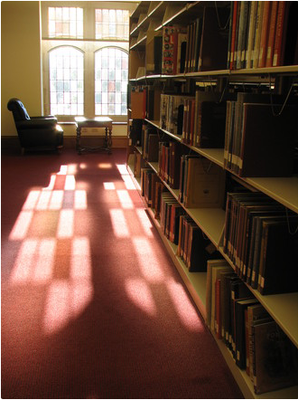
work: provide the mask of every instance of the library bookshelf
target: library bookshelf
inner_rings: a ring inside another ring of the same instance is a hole
[[[168,180],[161,177],[159,160],[151,160],[144,153],[144,148],[142,128],[132,126],[134,120],[139,120],[149,131],[156,130],[159,141],[177,142],[184,153],[199,156],[223,170],[226,182],[230,180],[251,192],[264,194],[293,214],[298,214],[298,176],[294,174],[284,177],[242,176],[226,165],[225,147],[202,148],[184,139],[184,135],[162,125],[160,115],[161,109],[158,104],[158,111],[148,111],[148,107],[153,98],[146,97],[145,105],[141,102],[139,111],[131,107],[131,97],[134,92],[142,92],[144,88],[149,87],[171,95],[186,94],[195,99],[195,92],[204,88],[208,90],[216,88],[223,95],[228,88],[237,91],[239,87],[273,89],[288,99],[290,93],[297,97],[298,70],[297,56],[291,65],[280,65],[265,67],[236,65],[231,67],[228,63],[228,57],[231,52],[229,43],[224,65],[219,59],[220,66],[216,68],[211,64],[209,69],[204,68],[204,60],[201,60],[202,69],[195,67],[181,71],[178,66],[172,73],[165,73],[161,66],[164,60],[152,59],[154,50],[153,41],[161,56],[161,47],[165,29],[170,26],[187,27],[198,19],[204,20],[207,16],[204,11],[205,7],[214,8],[219,16],[233,15],[233,10],[229,2],[222,2],[221,7],[230,10],[229,14],[221,10],[212,2],[145,2],[139,4],[130,19],[129,95],[128,100],[128,138],[127,167],[141,195],[143,190],[141,175],[136,169],[146,169],[157,175],[164,188],[181,207],[214,246],[225,261],[235,270],[235,265],[225,251],[223,242],[227,222],[226,217],[227,211],[226,207],[185,207],[180,197],[179,189],[170,184]],[[298,292],[262,295],[259,290],[247,285],[253,295],[270,315],[294,345],[298,349]],[[206,318],[207,272],[190,272],[185,264],[177,254],[177,246],[165,235],[161,222],[156,216],[154,208],[150,207],[143,196],[148,214],[161,237],[163,242],[202,316]],[[245,371],[237,366],[229,348],[212,332],[214,338],[245,397],[250,398],[298,398],[298,386],[294,385],[281,389],[256,394],[251,379]],[[231,32],[233,28],[226,17],[226,32]],[[160,63],[157,69],[151,66]],[[293,103],[297,113],[297,103]],[[246,27],[248,36],[249,24]]]

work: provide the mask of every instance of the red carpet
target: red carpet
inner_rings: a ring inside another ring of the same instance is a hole
[[[125,169],[125,150],[114,149],[112,155],[98,154],[76,155],[74,151],[64,150],[62,155],[2,155],[2,377],[2,398],[241,398],[241,394],[210,334],[192,302],[182,282],[144,210],[143,204]]]

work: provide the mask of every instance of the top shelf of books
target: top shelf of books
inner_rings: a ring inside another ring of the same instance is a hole
[[[146,56],[142,58],[145,73],[141,76],[130,76],[131,79],[178,77],[203,77],[209,75],[225,75],[236,78],[245,75],[298,74],[298,42],[297,37],[298,25],[295,18],[298,12],[298,2],[269,1],[241,2],[154,2],[141,2],[131,17],[130,36],[130,50],[145,51]]]

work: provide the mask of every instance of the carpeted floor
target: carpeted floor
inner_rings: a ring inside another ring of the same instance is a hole
[[[241,398],[242,396],[213,339],[193,304],[177,272],[144,210],[144,206],[125,169],[125,150],[115,149],[112,155],[90,154],[79,156],[72,150],[64,150],[60,156],[54,154],[2,156],[2,327],[1,370],[2,398]]]

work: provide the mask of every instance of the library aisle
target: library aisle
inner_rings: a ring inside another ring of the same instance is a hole
[[[133,186],[125,165],[127,151],[113,148],[112,155],[102,154],[77,155],[73,150],[64,150],[60,156],[47,154],[22,156],[14,155],[2,155],[2,394],[2,398],[243,398],[241,393],[210,332],[206,327],[148,216],[138,192]]]

